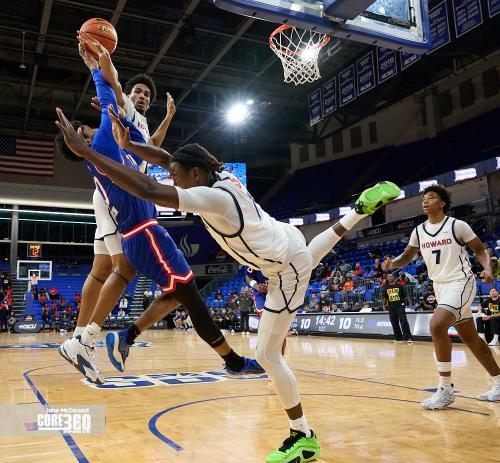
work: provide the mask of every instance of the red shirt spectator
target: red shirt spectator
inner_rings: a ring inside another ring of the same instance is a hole
[[[51,300],[58,299],[58,291],[56,287],[52,287],[49,291],[48,293]]]
[[[8,296],[5,301],[9,310],[12,309],[13,301],[11,297],[9,296]]]
[[[60,298],[60,303],[61,305],[65,305],[65,298],[66,297],[62,296]]]
[[[78,304],[81,302],[81,294],[78,292],[75,293],[75,297],[74,299],[77,305]]]
[[[9,287],[8,289],[6,289],[5,293],[6,297],[11,297],[12,295],[12,291]]]
[[[57,311],[57,306],[55,301],[53,301],[51,305],[51,309],[53,314],[55,314]]]
[[[70,304],[69,303],[66,309],[67,314],[71,314],[72,310],[72,308]]]
[[[39,297],[39,300],[42,305],[44,305],[46,302],[47,298],[45,294],[41,294]]]
[[[349,276],[343,286],[343,290],[346,291],[352,291],[353,287],[354,287],[354,283],[350,277]]]
[[[361,276],[363,274],[363,270],[360,263],[357,263],[355,268],[353,272],[354,275],[357,276]]]

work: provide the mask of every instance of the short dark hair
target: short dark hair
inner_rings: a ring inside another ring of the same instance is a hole
[[[437,184],[434,185],[431,185],[424,189],[423,194],[424,195],[429,192],[433,192],[437,194],[444,203],[445,201],[445,205],[443,208],[443,212],[448,215],[451,210],[452,199],[451,201],[451,194],[444,186]]]
[[[180,164],[190,167],[199,167],[211,174],[222,171],[224,166],[222,162],[221,162],[207,150],[197,143],[185,145],[176,150],[172,156],[172,160]]]
[[[134,76],[125,83],[125,94],[130,95],[133,88],[138,83],[146,85],[150,90],[151,94],[150,99],[150,105],[155,101],[157,95],[157,91],[156,86],[152,78],[146,74],[142,73]]]
[[[54,151],[65,158],[70,161],[77,162],[83,161],[83,159],[74,154],[66,144],[63,136],[61,132],[54,138]],[[82,126],[82,121],[75,120],[70,122],[74,129],[77,130]]]

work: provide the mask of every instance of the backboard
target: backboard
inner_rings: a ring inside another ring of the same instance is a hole
[[[263,0],[213,0],[216,6],[234,13],[282,24],[287,24],[337,37],[402,51],[421,54],[430,49],[430,32],[427,0]]]
[[[35,273],[39,276],[39,280],[52,280],[52,261],[45,261],[23,260],[17,260],[17,272],[16,276],[17,280],[30,280],[31,275]]]

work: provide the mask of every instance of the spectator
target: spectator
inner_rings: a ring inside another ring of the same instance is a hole
[[[0,305],[0,332],[4,332],[3,331],[7,332],[8,330],[8,320],[10,311],[8,309],[7,305],[3,303],[1,304]]]
[[[50,300],[55,300],[59,299],[59,294],[58,290],[54,285],[48,292]]]
[[[42,306],[46,303],[47,299],[46,293],[39,293],[39,300],[42,305]]]
[[[118,313],[117,312],[117,317],[122,318],[126,316],[126,313],[123,308],[120,307]]]
[[[495,246],[495,251],[496,253],[500,253],[500,235],[497,234],[497,238]]]
[[[419,251],[417,254],[417,258],[415,262],[416,267],[416,271],[417,275],[419,275],[427,272],[427,268],[422,256],[421,252]]]
[[[418,279],[416,284],[415,287],[415,291],[416,297],[424,296],[427,292],[427,285],[428,283],[424,275],[420,274],[419,276],[418,274]]]
[[[12,311],[13,305],[13,300],[11,296],[9,295],[7,295],[6,299],[5,297],[5,302],[7,306],[9,312]]]
[[[34,300],[39,300],[39,294],[38,287],[39,286],[36,285],[32,286],[32,289]]]
[[[54,315],[57,310],[57,305],[55,301],[52,301],[51,306],[51,311],[53,315]]]
[[[400,343],[406,340],[409,344],[413,342],[412,337],[405,311],[405,304],[404,300],[407,299],[410,309],[412,304],[409,297],[406,292],[405,285],[401,286],[395,282],[394,275],[390,274],[388,276],[388,283],[383,292],[383,297],[384,309],[389,311],[390,320],[394,334],[394,343]]]
[[[405,272],[401,271],[400,270],[398,277],[397,284],[401,286],[405,286],[405,285],[409,284],[409,279],[406,277]]]
[[[363,275],[363,270],[360,263],[356,263],[355,270],[354,268],[353,275],[354,275],[359,277]]]
[[[126,313],[128,312],[128,303],[129,305],[128,299],[124,296],[121,297],[119,304],[119,309]]]
[[[66,306],[66,313],[68,317],[70,317],[72,312],[72,308],[71,304],[68,304],[67,308]]]
[[[481,315],[476,320],[478,334],[482,339],[486,341],[485,332],[485,328],[489,326],[493,335],[493,338],[489,344],[491,346],[499,346],[500,344],[499,338],[500,330],[500,299],[498,290],[493,286],[489,291],[489,297],[481,305],[478,311]]]
[[[428,291],[424,294],[423,299],[423,304],[424,310],[434,310],[437,306],[437,302],[435,294],[433,288],[433,286],[430,282],[428,285]]]
[[[321,311],[322,309],[323,311],[324,307],[329,307],[331,301],[329,297],[327,292],[322,292],[319,301]]]
[[[337,305],[337,303],[336,305],[335,303],[331,305],[331,312],[338,312],[340,311]]]
[[[366,288],[365,286],[360,284],[356,284],[353,290],[354,298],[360,303],[362,303],[364,301],[366,292]]]
[[[50,327],[50,316],[49,311],[47,306],[46,305],[43,309],[41,317],[42,317],[42,329],[44,329],[44,330]]]
[[[344,301],[342,304],[342,309],[339,311],[344,312],[349,312],[350,310],[350,308],[348,302]]]
[[[154,293],[154,299],[155,299],[161,296],[163,293],[159,285],[158,284]]]
[[[343,289],[344,292],[352,291],[354,286],[354,283],[351,277],[347,277],[342,289]]]
[[[314,303],[312,303],[306,308],[305,312],[310,313],[317,313],[321,312],[321,304],[318,302]]]
[[[372,308],[368,302],[365,302],[363,305],[363,306],[360,311],[362,313],[367,313],[372,312]]]
[[[11,310],[10,316],[8,320],[8,329],[10,333],[14,332],[14,328],[17,320],[14,312],[12,311]]]
[[[81,301],[81,294],[77,291],[75,294],[74,300],[76,305],[78,305]]]
[[[243,290],[239,298],[238,299],[237,303],[239,307],[241,320],[241,329],[243,333],[249,334],[249,317],[250,311],[252,307],[252,300],[250,299],[247,291]]]
[[[379,259],[375,259],[374,268],[374,277],[376,278],[380,278],[382,277],[384,273],[381,265],[379,261]]]
[[[352,310],[354,312],[360,312],[361,310],[361,304],[358,302],[357,301],[354,305],[354,306]]]
[[[346,274],[352,270],[352,266],[348,263],[343,260],[341,263],[340,267],[340,271],[342,274]]]
[[[145,290],[143,294],[143,307],[144,311],[150,304],[153,296],[153,294],[149,287],[148,289]]]
[[[311,304],[311,303],[313,304],[317,302],[318,302],[318,297],[316,293],[311,293],[311,295],[309,297],[308,303]]]

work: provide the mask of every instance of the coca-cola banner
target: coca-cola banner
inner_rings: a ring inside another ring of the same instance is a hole
[[[205,268],[205,274],[208,275],[214,275],[216,276],[221,275],[225,275],[230,274],[234,272],[233,265],[231,264],[213,264],[211,265],[206,265]]]

